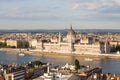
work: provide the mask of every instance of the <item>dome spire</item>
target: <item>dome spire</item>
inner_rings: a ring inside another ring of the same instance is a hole
[[[74,35],[75,33],[73,29],[72,30],[72,25],[71,25],[69,30],[67,34],[68,35]]]
[[[72,23],[70,29],[72,30]]]

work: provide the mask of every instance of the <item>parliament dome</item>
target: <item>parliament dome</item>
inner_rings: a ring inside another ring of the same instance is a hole
[[[67,41],[71,43],[74,43],[76,38],[74,30],[72,29],[72,25],[69,31],[68,29],[67,37]]]
[[[72,25],[70,29],[67,34],[68,35],[75,35],[75,33],[73,29],[72,30]]]

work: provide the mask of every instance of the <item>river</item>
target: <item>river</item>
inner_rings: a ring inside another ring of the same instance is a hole
[[[13,54],[4,52],[0,52],[0,63],[5,64],[11,63],[14,64],[21,64],[27,62],[33,61],[35,60],[39,60],[43,62],[49,62],[53,64],[54,65],[65,65],[67,63],[71,64],[74,63],[74,60],[77,59],[79,60],[81,65],[85,65],[98,66],[102,67],[103,73],[113,73],[120,74],[120,60],[116,59],[103,59],[99,60],[87,61],[84,59],[80,57],[71,57],[73,56],[69,57],[71,56],[67,57],[52,57],[40,56],[27,54],[24,56],[18,56],[17,54]]]

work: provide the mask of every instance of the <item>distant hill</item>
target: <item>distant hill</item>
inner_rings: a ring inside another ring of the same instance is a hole
[[[0,30],[0,33],[56,33],[60,32],[64,34],[65,32],[66,34],[69,29],[65,29],[61,30],[63,29],[59,30],[50,30],[40,29],[38,30]],[[120,33],[120,29],[74,29],[76,33],[102,33],[100,34],[105,33]]]

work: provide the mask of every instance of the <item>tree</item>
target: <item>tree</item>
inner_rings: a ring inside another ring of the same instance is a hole
[[[3,48],[7,46],[6,43],[7,42],[0,42],[0,48]]]
[[[110,51],[111,52],[116,52],[116,46],[114,45],[112,45]]]
[[[40,61],[35,61],[31,62],[31,64],[33,67],[36,66],[42,65],[42,62]]]
[[[11,46],[11,48],[16,48],[16,46]]]
[[[117,42],[116,49],[116,51],[120,51],[120,46]]]
[[[78,60],[76,58],[75,63],[75,70],[76,70],[80,69],[80,65]]]
[[[24,45],[24,48],[29,48],[29,43],[27,41]]]
[[[118,42],[116,46],[114,45],[111,46],[110,52],[115,52],[120,51],[120,44],[119,46]]]

